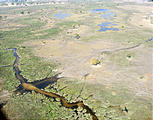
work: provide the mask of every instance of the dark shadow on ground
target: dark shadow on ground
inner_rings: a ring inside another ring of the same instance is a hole
[[[40,89],[44,89],[45,88],[49,85],[56,83],[59,79],[63,78],[64,77],[59,77],[59,74],[62,74],[60,73],[57,74],[51,77],[47,77],[40,80],[37,80],[33,82],[27,82],[25,83],[29,83]],[[24,89],[22,85],[20,84],[14,92],[16,93],[20,92],[19,93],[23,94],[25,92],[31,92],[29,91]]]

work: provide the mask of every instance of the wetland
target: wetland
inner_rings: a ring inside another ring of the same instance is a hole
[[[96,1],[77,1],[65,2],[65,4],[42,4],[22,6],[0,6],[0,15],[2,19],[0,19],[0,103],[1,109],[8,120],[29,120],[33,119],[44,120],[44,119],[51,120],[152,120],[153,113],[152,109],[153,97],[152,61],[153,35],[153,23],[152,25],[147,16],[152,14],[153,8],[153,2],[141,3],[120,3],[104,0],[100,2]],[[97,62],[93,64],[93,59]]]

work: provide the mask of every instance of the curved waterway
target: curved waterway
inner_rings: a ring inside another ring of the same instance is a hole
[[[39,80],[35,82],[28,82],[28,80],[21,75],[21,71],[20,71],[18,66],[19,58],[18,54],[17,53],[17,48],[8,48],[14,51],[13,52],[13,53],[16,59],[15,60],[13,65],[13,69],[15,73],[16,78],[20,81],[21,84],[19,86],[17,91],[22,91],[22,93],[26,91],[34,91],[38,93],[42,94],[48,97],[59,99],[62,106],[68,108],[74,109],[75,108],[81,107],[87,111],[85,112],[91,115],[93,120],[98,120],[97,115],[96,117],[95,112],[93,112],[91,108],[90,108],[86,105],[82,102],[84,101],[79,101],[71,103],[66,100],[65,97],[64,97],[52,92],[48,92],[40,89],[47,87],[46,86],[48,85],[55,82],[59,79],[58,74],[54,76],[49,78],[45,78],[41,80]]]
[[[153,41],[153,37],[149,39],[145,42],[149,42]]]

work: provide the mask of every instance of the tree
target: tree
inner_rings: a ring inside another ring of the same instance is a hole
[[[75,34],[75,38],[78,39],[80,38],[80,36],[77,32],[77,34]]]
[[[4,17],[0,16],[0,20],[2,20],[2,18]]]
[[[24,14],[24,11],[22,11],[21,14]]]

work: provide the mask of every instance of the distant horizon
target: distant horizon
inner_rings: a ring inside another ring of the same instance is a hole
[[[67,0],[20,0],[16,1],[17,2],[20,1],[69,1]],[[0,2],[3,2],[14,1],[15,3],[15,0],[0,0]]]
[[[75,0],[18,0],[18,1],[16,1],[16,2],[19,2],[19,1],[29,1],[30,2],[42,1],[42,2],[45,2],[46,1],[46,2],[49,2],[49,1],[75,1]],[[117,0],[117,1],[124,1],[124,2],[143,2],[143,1],[147,1],[150,2],[153,1],[153,0]],[[9,2],[9,1],[12,1],[15,2],[15,0],[0,0],[0,2]],[[82,0],[82,1],[98,1],[98,0]],[[99,0],[99,1],[103,1],[103,0]],[[77,1],[77,0],[76,1]],[[80,0],[79,1],[80,1]],[[114,0],[115,1],[115,0]]]

